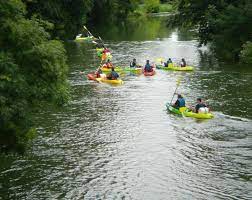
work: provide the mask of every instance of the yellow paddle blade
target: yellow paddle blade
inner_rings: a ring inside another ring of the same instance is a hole
[[[179,86],[181,82],[181,80],[179,78],[177,81],[177,86]]]
[[[182,114],[187,108],[188,107],[180,107],[179,110]]]
[[[182,76],[178,77],[177,82],[177,86],[179,86],[181,82],[182,77],[180,77]]]
[[[159,62],[163,62],[165,60],[162,58],[157,58],[156,61]]]

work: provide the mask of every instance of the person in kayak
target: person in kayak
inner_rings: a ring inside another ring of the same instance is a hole
[[[182,67],[186,67],[187,66],[186,62],[184,58],[182,58],[180,66]]]
[[[113,65],[109,59],[107,61],[103,66],[105,68],[113,68]]]
[[[164,63],[164,66],[167,67],[168,67],[170,63],[173,63],[170,57],[167,61],[167,62]]]
[[[109,60],[109,57],[111,57],[111,53],[109,49],[105,47],[103,51],[102,52],[102,60]]]
[[[176,101],[173,105],[173,107],[178,109],[182,107],[185,107],[185,100],[180,93],[179,95],[178,93],[178,97]]]
[[[135,57],[131,63],[130,61],[130,67],[133,68],[137,68],[138,67],[137,64]]]
[[[112,80],[116,80],[120,77],[119,76],[117,72],[116,73],[113,66],[111,69],[111,73],[107,75],[107,79]]]
[[[95,71],[96,78],[100,78],[102,76],[99,76],[103,73],[100,67]]]
[[[153,70],[153,68],[150,64],[148,59],[146,62],[146,64],[144,70],[146,72],[152,72]]]
[[[197,98],[197,103],[194,109],[192,109],[194,112],[199,113],[208,113],[209,111],[209,109],[207,105],[203,102],[201,98]]]

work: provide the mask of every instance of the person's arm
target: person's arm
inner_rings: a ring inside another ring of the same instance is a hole
[[[198,103],[195,107],[195,112],[198,113],[199,107],[200,107]]]
[[[175,107],[179,106],[179,101],[177,99],[176,102],[174,104]]]

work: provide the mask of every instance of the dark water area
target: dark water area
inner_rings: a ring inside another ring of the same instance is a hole
[[[166,27],[166,19],[156,17],[126,22],[117,26],[109,24],[93,28],[93,32],[101,36],[112,52],[114,65],[127,66],[134,57],[140,64],[144,64],[147,59],[154,63],[158,58],[171,58],[175,62],[179,62],[181,58],[185,58],[188,64],[195,66],[195,71],[190,73],[158,70],[155,76],[149,77],[133,74],[120,74],[125,84],[120,86],[114,86],[88,81],[85,76],[78,73],[83,70],[85,74],[95,70],[99,62],[94,48],[91,44],[77,43],[71,42],[66,44],[69,57],[70,70],[69,79],[72,89],[72,101],[63,108],[59,109],[46,108],[38,113],[35,118],[39,134],[24,156],[6,155],[1,155],[0,176],[0,199],[151,199],[252,199],[251,171],[252,167],[252,125],[251,121],[252,73],[251,66],[227,65],[219,62],[206,46],[199,48],[194,31],[176,29],[172,30]],[[174,115],[166,111],[165,104],[171,100],[178,79],[182,80],[178,90],[186,99],[189,105],[195,104],[196,97],[203,97],[212,108],[215,118],[210,120],[198,120]]]

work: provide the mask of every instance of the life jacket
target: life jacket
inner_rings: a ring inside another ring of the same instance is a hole
[[[179,106],[180,107],[185,107],[185,99],[183,98],[178,98]]]
[[[152,66],[150,64],[146,64],[145,67],[144,71],[151,72],[153,71]]]
[[[182,61],[181,63],[181,67],[186,67],[186,62]]]
[[[202,103],[200,103],[196,105],[196,113],[198,113],[200,108],[204,108],[207,107],[206,104]]]
[[[119,75],[114,71],[111,72],[111,77],[112,79],[116,79],[119,78]]]
[[[209,108],[207,107],[200,107],[198,111],[198,113],[205,113],[203,114],[209,113]]]
[[[131,62],[130,65],[130,67],[137,67],[137,64],[135,62]]]

